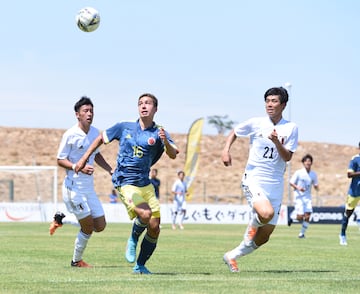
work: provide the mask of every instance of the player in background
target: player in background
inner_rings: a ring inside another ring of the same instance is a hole
[[[155,191],[156,198],[159,200],[160,200],[160,187],[161,183],[160,179],[157,178],[158,172],[159,171],[155,168],[152,168],[150,171],[150,181],[154,187]]]
[[[342,221],[341,227],[341,231],[339,237],[340,241],[340,245],[347,245],[346,230],[347,230],[348,222],[350,217],[353,213],[360,199],[360,154],[356,154],[358,155],[353,156],[349,163],[347,173],[347,177],[351,179],[350,185],[348,191],[348,195],[346,200],[345,209]],[[359,143],[359,150],[360,148],[360,141]]]
[[[154,188],[150,181],[149,176],[150,169],[160,158],[164,151],[172,159],[176,158],[178,150],[170,136],[163,128],[156,124],[153,120],[158,108],[158,100],[153,94],[145,93],[138,98],[138,106],[139,120],[131,122],[127,121],[118,123],[102,132],[95,140],[84,155],[78,162],[76,166],[76,171],[81,170],[93,152],[103,143],[107,144],[116,139],[119,143],[119,150],[117,160],[117,165],[112,178],[114,186],[119,191],[119,197],[127,209],[128,214],[133,223],[131,234],[128,240],[125,256],[128,262],[133,263],[136,258],[136,249],[140,235],[146,230],[146,234],[142,240],[140,251],[133,270],[134,273],[145,274],[152,274],[145,266],[145,264],[155,250],[160,232],[160,206],[159,201],[156,197]]]
[[[300,232],[298,236],[300,238],[305,238],[305,233],[308,228],[312,211],[312,196],[311,191],[312,185],[318,192],[319,188],[317,174],[313,171],[311,169],[313,162],[313,157],[309,154],[307,154],[302,158],[303,168],[296,170],[290,180],[290,186],[294,189],[295,201],[295,207],[296,219],[302,224]],[[288,224],[290,227],[292,220],[290,217]]]
[[[91,144],[99,136],[99,130],[92,126],[94,114],[94,109],[93,104],[90,98],[84,96],[74,105],[75,114],[78,122],[64,133],[58,150],[57,159],[58,165],[66,169],[66,174],[62,188],[62,193],[64,202],[69,212],[75,215],[80,225],[80,229],[75,240],[73,256],[70,266],[77,267],[92,267],[82,260],[83,254],[86,248],[88,242],[93,232],[100,232],[105,229],[106,223],[104,211],[101,203],[94,189],[94,183],[93,174],[95,170],[94,161],[111,175],[111,167],[106,161],[97,149],[83,166],[75,173],[76,162],[80,159]],[[52,235],[58,227],[62,226],[62,218],[66,216],[59,212],[55,215],[53,223],[50,226],[50,234]]]
[[[183,223],[186,215],[186,202],[187,186],[184,180],[185,176],[185,175],[184,171],[180,171],[176,174],[178,175],[178,179],[174,182],[172,186],[173,202],[173,210],[172,229],[175,230],[176,228],[176,220],[179,213],[180,218],[179,223],[179,227],[180,229],[184,229]]]
[[[275,87],[267,90],[264,95],[267,116],[251,118],[237,125],[229,134],[222,152],[222,160],[225,166],[231,166],[232,162],[230,150],[237,137],[244,136],[250,136],[250,147],[248,159],[244,174],[242,180],[242,189],[252,210],[252,214],[242,242],[238,246],[224,254],[223,259],[228,266],[231,272],[238,272],[239,270],[237,263],[237,258],[250,254],[268,241],[275,228],[277,223],[283,197],[284,177],[286,162],[290,161],[298,145],[298,128],[295,124],[284,119],[282,115],[288,101],[288,94],[285,88],[281,87]]]

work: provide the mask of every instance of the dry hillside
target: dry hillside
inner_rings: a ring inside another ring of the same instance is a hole
[[[232,148],[233,167],[224,167],[220,159],[221,150],[225,140],[224,136],[203,136],[201,145],[200,164],[194,186],[194,196],[192,202],[226,202],[239,203],[243,201],[241,197],[240,181],[248,150],[248,139],[238,139]],[[323,205],[342,205],[348,187],[349,181],[346,176],[348,162],[352,156],[358,152],[357,148],[353,146],[306,142],[300,142],[299,147],[292,160],[291,171],[301,167],[301,157],[306,153],[312,154],[314,158],[313,168],[318,174],[320,186],[319,195],[315,195],[316,204]],[[58,129],[35,129],[4,127],[0,127],[0,138],[1,146],[0,159],[1,165],[56,165],[56,154],[59,143],[64,130]],[[161,201],[165,202],[171,188],[172,183],[176,178],[176,171],[183,168],[185,160],[186,141],[187,137],[183,134],[171,134],[181,152],[176,160],[171,160],[164,156],[156,165],[159,171],[159,177],[161,181]],[[96,189],[103,201],[107,201],[107,196],[112,189],[111,178],[98,167],[95,174]],[[114,142],[107,146],[102,146],[102,152],[106,159],[114,165],[118,144]],[[15,200],[26,200],[33,201],[31,193],[18,191],[20,185],[15,183]],[[64,175],[64,169],[58,168],[58,192],[60,196],[60,186]],[[6,201],[5,197],[1,190],[5,188],[0,185],[0,201]],[[288,203],[288,188],[285,187],[284,203]],[[0,177],[4,176],[0,172]]]

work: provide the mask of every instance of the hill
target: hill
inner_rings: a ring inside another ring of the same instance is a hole
[[[248,151],[248,138],[239,138],[234,144],[232,149],[233,167],[223,167],[220,156],[226,137],[218,135],[219,136],[203,136],[201,144],[200,164],[194,186],[194,192],[193,203],[209,202],[234,203],[245,203],[241,196],[240,181],[247,157]],[[309,152],[314,158],[313,170],[318,174],[320,189],[319,195],[315,195],[315,204],[322,205],[343,205],[350,180],[346,177],[347,165],[352,156],[358,153],[358,149],[353,146],[323,143],[305,142],[300,141],[298,149],[291,163],[291,173],[302,166],[301,161],[302,156]],[[0,127],[0,138],[1,146],[0,159],[1,165],[56,165],[56,154],[64,129],[45,129]],[[180,150],[178,158],[174,160],[169,159],[165,155],[155,166],[159,171],[159,177],[161,181],[161,202],[166,202],[173,182],[177,177],[176,172],[184,167],[187,135],[183,134],[171,134]],[[102,200],[107,202],[107,196],[111,191],[112,187],[111,178],[97,166],[95,174],[95,187]],[[118,143],[114,142],[106,146],[102,146],[101,150],[104,156],[110,163],[114,164],[118,147]],[[61,184],[65,174],[64,169],[58,168],[58,194],[61,198]],[[285,185],[284,203],[288,203],[288,186]],[[16,198],[20,200],[26,200],[26,192]],[[4,201],[3,197],[0,192],[0,201]],[[289,175],[285,175],[287,181]]]

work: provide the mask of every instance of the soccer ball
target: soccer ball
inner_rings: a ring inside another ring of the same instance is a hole
[[[99,12],[95,9],[91,7],[85,7],[80,10],[76,16],[76,21],[77,25],[80,29],[81,30],[85,32],[92,32],[96,30],[99,26],[100,22],[100,17]]]

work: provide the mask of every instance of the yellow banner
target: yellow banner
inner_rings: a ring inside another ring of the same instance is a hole
[[[187,200],[191,200],[193,195],[193,186],[192,184],[195,178],[197,169],[199,163],[200,145],[201,141],[202,131],[204,121],[203,117],[193,122],[192,126],[191,126],[189,131],[187,140],[186,157],[184,170],[185,174],[185,179],[187,186]]]

